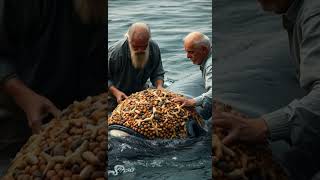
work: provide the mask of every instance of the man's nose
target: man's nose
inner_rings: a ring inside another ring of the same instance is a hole
[[[188,52],[187,57],[187,58],[191,58],[192,57]]]

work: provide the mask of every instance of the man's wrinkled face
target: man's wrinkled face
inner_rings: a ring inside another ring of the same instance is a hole
[[[293,0],[258,0],[258,1],[262,7],[265,11],[269,11],[273,12],[277,14],[281,14],[286,12],[290,5],[292,1]]]
[[[196,46],[189,42],[185,42],[184,45],[185,50],[187,54],[187,58],[188,58],[194,63],[192,64],[200,65],[206,57],[207,56],[207,52],[206,47],[199,45],[199,47]]]
[[[131,39],[133,40],[129,41],[129,45],[131,57],[132,62],[133,66],[137,69],[143,69],[147,62],[149,57],[149,39]]]

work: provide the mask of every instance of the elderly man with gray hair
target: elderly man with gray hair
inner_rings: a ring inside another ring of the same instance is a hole
[[[206,92],[197,97],[191,99],[181,98],[176,98],[175,101],[180,101],[185,106],[198,106],[198,113],[205,119],[209,119],[212,114],[212,52],[210,39],[205,35],[199,32],[190,32],[184,39],[184,47],[187,54],[187,58],[188,58],[194,63],[192,64],[200,65],[200,69],[205,83],[205,90]]]
[[[146,83],[149,78],[152,84],[157,88],[163,88],[164,76],[164,72],[161,59],[160,50],[156,42],[151,39],[151,34],[149,26],[144,23],[139,22],[131,25],[126,34],[124,39],[120,40],[108,48],[108,88],[111,93],[116,99],[118,103],[127,98],[128,95],[142,90],[146,88]]]

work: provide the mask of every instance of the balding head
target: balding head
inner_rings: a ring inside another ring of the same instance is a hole
[[[149,26],[147,24],[140,22],[138,22],[131,25],[128,30],[127,35],[129,39],[129,41],[149,41],[151,34]]]
[[[189,44],[195,47],[196,48],[201,47],[199,46],[204,46],[208,48],[208,49],[212,47],[211,46],[210,39],[205,35],[199,32],[192,32],[188,34],[184,39],[184,44]]]
[[[211,50],[211,46],[210,39],[205,35],[199,32],[190,32],[184,39],[184,46],[185,50],[187,53],[187,57],[192,60],[193,63],[196,64],[200,65],[206,57],[207,57]]]
[[[130,51],[132,63],[135,68],[140,69],[144,68],[148,60],[149,56],[149,41],[151,36],[150,33],[150,29],[148,25],[144,23],[138,22],[139,23],[135,23],[130,26],[126,35],[128,38],[128,40]]]

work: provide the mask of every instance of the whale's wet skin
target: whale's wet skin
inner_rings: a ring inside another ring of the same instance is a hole
[[[118,137],[108,136],[108,179],[115,179],[174,179],[210,179],[212,174],[211,167],[211,139],[210,135],[199,137],[199,138],[179,140],[147,140],[132,136],[124,137]]]

